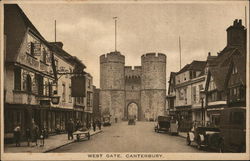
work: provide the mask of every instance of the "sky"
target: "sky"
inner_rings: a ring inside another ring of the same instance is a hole
[[[125,57],[125,65],[132,66],[136,66],[141,65],[141,55],[151,52],[163,53],[167,55],[167,79],[168,81],[170,72],[176,72],[180,70],[179,37],[181,38],[182,68],[186,64],[190,63],[194,60],[206,60],[209,51],[214,56],[226,46],[226,29],[231,25],[235,19],[241,19],[245,25],[245,7],[247,2],[215,2],[211,3],[187,3],[176,2],[168,3],[134,3],[91,3],[87,2],[75,3],[23,3],[19,5],[34,25],[47,41],[55,41],[54,34],[54,22],[56,19],[57,25],[57,41],[62,41],[64,45],[63,49],[72,55],[78,57],[87,66],[86,71],[90,73],[93,77],[93,81],[95,86],[99,87],[100,68],[98,56],[114,51],[115,30],[113,17],[118,17],[117,24],[117,50],[121,52]]]

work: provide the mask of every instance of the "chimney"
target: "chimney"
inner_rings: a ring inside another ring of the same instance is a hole
[[[234,26],[236,26],[238,22],[237,18],[236,20],[235,18],[233,25]]]
[[[240,18],[239,22],[239,25],[242,26],[242,20]]]

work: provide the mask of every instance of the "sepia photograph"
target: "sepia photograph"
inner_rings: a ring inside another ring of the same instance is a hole
[[[1,78],[1,160],[49,160],[53,159],[64,160],[150,160],[187,159],[249,159],[249,54],[249,4],[248,0],[236,1],[211,1],[207,0],[197,1],[149,1],[145,0],[137,1],[107,1],[97,0],[91,1],[71,0],[34,1],[24,0],[11,1],[3,0],[1,4]]]

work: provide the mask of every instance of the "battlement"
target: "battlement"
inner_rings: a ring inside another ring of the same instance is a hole
[[[141,75],[141,66],[134,66],[134,68],[131,66],[126,66],[124,67],[125,69],[125,77],[140,77]]]
[[[125,56],[120,53],[121,52],[115,51],[117,52],[112,52],[105,54],[101,55],[100,57],[100,61],[101,65],[103,63],[113,62],[126,64],[125,63]]]
[[[142,62],[151,61],[166,62],[166,55],[162,53],[147,53],[141,56],[141,60]]]

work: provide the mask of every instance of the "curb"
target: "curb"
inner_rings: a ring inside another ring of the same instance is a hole
[[[60,146],[49,149],[46,150],[41,153],[45,153],[53,151],[62,147],[70,144],[75,142],[75,140],[72,141],[61,145]],[[91,134],[89,135],[92,136],[94,135],[102,132],[102,130],[99,131]]]

